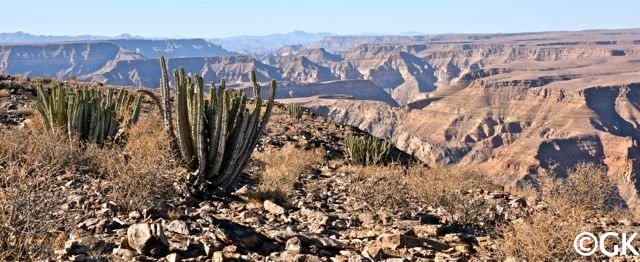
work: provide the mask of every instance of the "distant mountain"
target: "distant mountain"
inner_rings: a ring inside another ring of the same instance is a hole
[[[41,76],[54,77],[62,79],[73,75],[81,79],[89,79],[91,75],[107,73],[114,67],[124,61],[149,59],[154,61],[161,56],[172,58],[203,57],[223,57],[237,55],[236,53],[230,52],[217,45],[208,42],[203,39],[181,39],[159,40],[115,39],[117,40],[102,40],[54,42],[20,43],[10,43],[0,44],[0,73],[11,74],[20,74],[36,77]],[[145,75],[135,70],[113,78],[121,78],[134,79],[124,84],[139,85],[145,81],[136,80],[139,74]]]
[[[241,54],[254,55],[260,56],[269,54],[274,52],[286,45],[302,45],[323,40],[327,36],[334,36],[330,33],[309,33],[301,31],[296,31],[288,33],[259,36],[239,36],[224,38],[218,38],[206,39],[211,43],[222,46],[224,49]],[[15,43],[33,43],[56,42],[83,41],[110,40],[118,40],[122,39],[131,40],[149,40],[153,39],[160,40],[168,40],[163,38],[148,38],[126,34],[119,35],[114,37],[106,36],[87,35],[71,36],[35,35],[19,31],[12,33],[0,33],[0,44]]]
[[[208,39],[208,41],[220,45],[227,50],[244,54],[257,55],[263,55],[273,52],[286,45],[302,45],[313,42],[323,40],[326,36],[330,36],[334,34],[321,32],[319,33],[309,33],[302,31],[295,31],[290,33],[259,36],[241,36],[225,38],[220,38]]]
[[[112,37],[106,36],[84,35],[74,36],[63,36],[41,35],[35,35],[19,31],[12,33],[0,33],[0,43],[20,43],[43,42],[51,42],[74,41],[101,40],[114,39],[145,39],[139,36],[134,36],[127,34],[123,34],[116,36]]]

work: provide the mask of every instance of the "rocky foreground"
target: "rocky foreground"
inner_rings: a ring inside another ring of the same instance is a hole
[[[420,190],[419,181],[388,180],[383,176],[368,175],[365,171],[374,169],[359,169],[350,165],[344,155],[343,139],[346,135],[360,132],[354,128],[334,123],[314,115],[305,114],[300,121],[287,116],[284,106],[278,106],[256,153],[263,157],[255,157],[247,170],[247,184],[228,198],[202,201],[172,195],[145,208],[126,210],[105,193],[104,177],[87,172],[91,166],[79,166],[53,177],[33,177],[47,184],[50,195],[44,217],[61,223],[52,225],[47,234],[56,236],[57,246],[53,253],[32,254],[34,258],[59,261],[383,261],[465,261],[506,259],[500,245],[500,228],[547,209],[549,204],[536,197],[519,196],[505,191],[499,186],[484,186],[457,193],[465,200],[458,205],[472,205],[463,209],[473,213],[473,219],[464,220],[439,204],[411,198],[414,194],[405,190]],[[291,190],[284,199],[259,197],[254,193],[260,190],[259,179],[268,169],[270,153],[276,151],[291,145],[306,151],[317,149],[322,152],[322,161],[297,174]],[[0,132],[13,132],[33,126],[33,117],[30,103],[17,89],[5,86],[0,97]],[[640,223],[604,216],[582,217],[583,227],[604,230],[638,230]],[[12,175],[4,164],[11,160],[0,158],[0,177],[8,179]],[[396,151],[392,157],[405,163],[415,161]],[[376,205],[387,200],[398,201],[401,205]],[[426,188],[432,192],[442,188]]]

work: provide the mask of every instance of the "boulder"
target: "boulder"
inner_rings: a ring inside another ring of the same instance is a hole
[[[169,243],[161,224],[157,223],[150,224],[146,223],[138,223],[140,224],[135,224],[129,227],[127,231],[127,237],[129,246],[141,254],[156,257],[165,256],[169,249]]]

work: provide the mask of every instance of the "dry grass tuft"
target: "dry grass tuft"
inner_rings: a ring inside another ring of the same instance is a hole
[[[52,255],[53,250],[61,244],[58,239],[60,234],[51,230],[64,224],[63,220],[52,215],[56,211],[56,204],[53,200],[62,197],[46,179],[35,177],[28,167],[11,165],[0,170],[0,261],[15,261],[34,260]]]
[[[152,207],[158,203],[175,195],[177,191],[173,187],[174,176],[173,175],[175,168],[173,159],[170,154],[168,141],[163,130],[162,121],[156,116],[148,116],[143,118],[129,130],[129,137],[124,149],[120,149],[112,155],[103,155],[99,160],[101,170],[110,189],[107,196],[110,200],[114,201],[122,211],[140,210]]]
[[[9,97],[11,94],[9,90],[7,89],[0,89],[0,98]]]
[[[616,200],[614,184],[608,179],[605,168],[594,164],[583,163],[578,165],[569,172],[566,179],[557,178],[551,173],[542,173],[538,176],[537,193],[541,200],[546,204],[546,208],[538,210],[519,220],[504,227],[499,234],[499,254],[503,257],[526,257],[531,261],[569,261],[582,258],[573,249],[573,239],[583,231],[596,233],[596,228],[590,227],[586,220],[592,218],[615,211],[613,204]]]
[[[502,229],[500,233],[502,237],[498,242],[498,254],[504,258],[527,258],[528,261],[573,261],[581,258],[575,251],[573,247],[573,240],[580,232],[593,232],[594,228],[589,227],[583,220],[594,214],[582,208],[573,206],[567,202],[563,202],[559,201],[554,203],[545,211],[537,212],[516,221]]]
[[[28,128],[0,130],[0,261],[9,260],[34,260],[44,257],[53,257],[53,250],[60,247],[65,239],[59,237],[65,233],[56,231],[70,229],[80,221],[74,221],[60,208],[70,190],[90,190],[79,194],[91,194],[95,190],[100,191],[98,195],[106,195],[107,199],[115,201],[122,211],[136,210],[151,206],[172,196],[174,192],[171,174],[173,167],[166,140],[159,120],[152,117],[146,117],[136,126],[131,129],[128,143],[123,147],[116,145],[100,147],[92,143],[83,144],[79,141],[69,141],[64,134],[51,134],[44,132],[37,117]],[[94,186],[74,188],[73,183],[65,186],[69,179]]]
[[[286,144],[284,147],[279,149],[271,148],[264,152],[255,154],[256,159],[265,163],[266,167],[265,171],[257,177],[258,184],[257,189],[253,197],[263,200],[269,199],[281,204],[286,205],[292,204],[287,202],[290,196],[294,194],[294,184],[300,175],[305,172],[309,172],[313,168],[323,163],[324,159],[324,154],[321,149],[307,150],[301,149],[296,147],[292,144]]]
[[[76,170],[80,165],[85,166],[89,161],[90,157],[82,151],[70,147],[63,136],[48,135],[36,130],[22,129],[24,130],[0,130],[0,260],[19,261],[51,256],[53,250],[61,244],[59,239],[60,233],[56,233],[57,228],[69,226],[72,222],[55,215],[60,212],[58,200],[65,199],[63,193],[55,182],[57,176]]]
[[[561,199],[565,201],[569,201],[572,205],[599,212],[604,212],[613,210],[617,201],[620,200],[616,194],[616,187],[608,177],[606,168],[592,163],[581,163],[568,172],[568,177],[564,180],[556,178],[551,173],[546,173],[542,175],[542,197],[546,199]]]
[[[467,169],[439,167],[429,168],[416,165],[412,165],[406,168],[399,165],[384,166],[350,167],[343,171],[354,175],[353,195],[365,201],[376,211],[392,212],[406,207],[412,203],[444,209],[450,214],[452,220],[464,224],[478,225],[487,219],[483,216],[490,207],[483,199],[475,198],[471,191],[483,189],[489,191],[495,189],[494,185],[487,181],[480,173]]]

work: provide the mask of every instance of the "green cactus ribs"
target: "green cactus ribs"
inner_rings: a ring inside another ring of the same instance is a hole
[[[301,119],[305,109],[302,105],[294,103],[292,104],[287,105],[287,111],[290,116],[294,119],[299,120],[297,119]]]
[[[109,90],[105,97],[99,90],[86,88],[70,91],[62,83],[56,83],[50,88],[45,88],[44,84],[38,85],[35,107],[41,118],[44,128],[49,132],[53,133],[66,131],[69,138],[76,136],[84,140],[92,141],[101,144],[116,139],[122,128],[136,122],[139,119],[141,96],[133,96],[123,89],[115,93],[114,90]]]
[[[188,193],[192,196],[202,198],[227,193],[237,185],[240,176],[253,151],[259,140],[268,121],[273,107],[276,83],[272,81],[268,100],[265,104],[260,97],[260,86],[253,71],[250,77],[254,94],[252,110],[247,109],[248,103],[247,95],[243,92],[226,88],[225,80],[221,81],[219,85],[211,84],[208,95],[204,91],[203,78],[197,74],[192,77],[186,76],[183,69],[173,70],[173,86],[175,90],[175,123],[173,123],[173,112],[171,108],[169,74],[166,58],[160,57],[160,64],[162,73],[161,80],[162,101],[156,97],[154,98],[163,115],[164,125],[176,158],[184,164],[191,172],[187,180]],[[263,105],[267,106],[263,115]]]
[[[355,164],[366,165],[374,165],[380,163],[386,159],[391,150],[391,143],[388,141],[369,136],[364,137],[354,136],[349,136],[345,138],[345,144],[346,150],[351,162]]]

